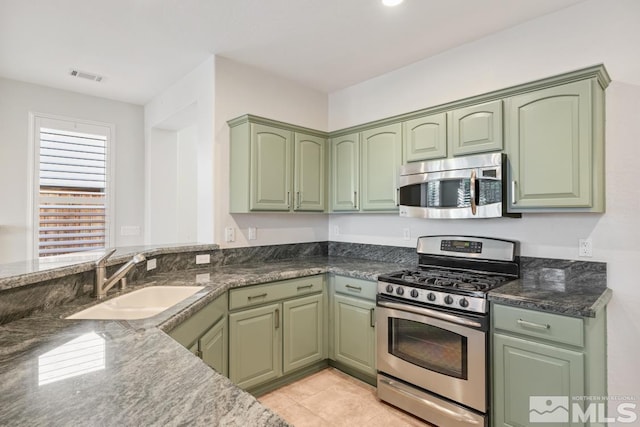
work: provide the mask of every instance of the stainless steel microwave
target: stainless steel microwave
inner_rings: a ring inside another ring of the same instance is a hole
[[[492,153],[462,157],[405,164],[401,167],[399,181],[399,216],[410,217],[446,219],[471,218],[489,218],[505,216],[520,217],[520,214],[507,214],[506,209],[506,155],[501,153]]]

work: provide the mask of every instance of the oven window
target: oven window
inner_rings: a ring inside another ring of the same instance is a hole
[[[389,318],[390,339],[389,346],[389,353],[412,364],[446,375],[462,379],[467,379],[467,338],[447,330],[423,323],[397,318]]]

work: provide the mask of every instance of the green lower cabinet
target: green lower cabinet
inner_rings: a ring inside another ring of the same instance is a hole
[[[281,321],[280,304],[273,304],[229,314],[229,378],[238,386],[245,389],[276,378],[282,374],[281,353]]]
[[[535,401],[530,401],[531,398],[540,400],[544,396],[555,396],[568,397],[569,407],[572,402],[571,396],[581,396],[585,395],[584,382],[584,357],[582,353],[500,334],[494,334],[493,351],[495,369],[494,374],[494,426],[517,427],[535,425]],[[552,424],[556,426],[568,426],[585,425],[566,422]],[[539,412],[544,412],[545,408],[540,408]]]
[[[595,317],[574,317],[498,304],[492,304],[492,405],[492,427],[516,427],[546,425],[560,427],[574,427],[578,426],[601,427],[606,424],[602,421],[607,416],[602,403],[591,403],[581,400],[583,396],[607,396],[606,354],[606,309],[601,310]]]
[[[269,388],[273,383],[286,381],[290,373],[293,378],[306,368],[313,369],[314,364],[321,364],[327,357],[325,318],[325,311],[324,275],[315,275],[230,290],[229,339],[229,378],[241,388],[248,389],[252,392]]]
[[[334,357],[336,361],[367,374],[376,375],[375,352],[375,327],[374,318],[375,302],[336,294],[333,298],[333,304],[334,328],[333,335]]]
[[[326,358],[324,344],[324,313],[323,294],[310,296],[283,302],[283,373],[286,374],[309,364],[320,361]]]
[[[205,363],[224,375],[228,375],[227,365],[228,345],[228,334],[226,317],[223,317],[208,331],[200,338],[199,343],[200,356]]]
[[[227,353],[228,355],[227,339],[228,335],[227,314],[228,299],[226,293],[217,298],[202,309],[170,331],[168,335],[185,347],[218,372],[226,376],[228,375]]]

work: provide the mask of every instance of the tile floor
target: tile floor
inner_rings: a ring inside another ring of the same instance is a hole
[[[360,426],[373,427],[379,426],[390,427],[424,427],[429,425],[416,418],[378,400],[375,395],[375,388],[343,373],[333,368],[329,368],[262,396],[258,399],[262,404],[275,412],[295,427],[336,427],[341,426],[356,427]]]

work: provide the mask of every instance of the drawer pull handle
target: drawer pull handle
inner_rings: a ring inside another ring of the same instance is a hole
[[[347,284],[346,287],[346,288],[354,291],[361,292],[362,290],[363,289],[359,286],[355,286]]]
[[[522,319],[518,319],[517,322],[520,326],[524,327],[528,327],[530,328],[548,330],[551,326],[548,324],[542,324],[526,321]]]
[[[251,300],[259,298],[263,298],[267,296],[268,294],[266,293],[261,294],[252,296],[248,296],[248,300]]]
[[[305,289],[309,289],[313,287],[313,284],[308,284],[310,285],[305,285],[297,286],[297,290],[299,291]]]
[[[371,327],[375,327],[375,308],[371,308],[370,311],[370,325]]]

